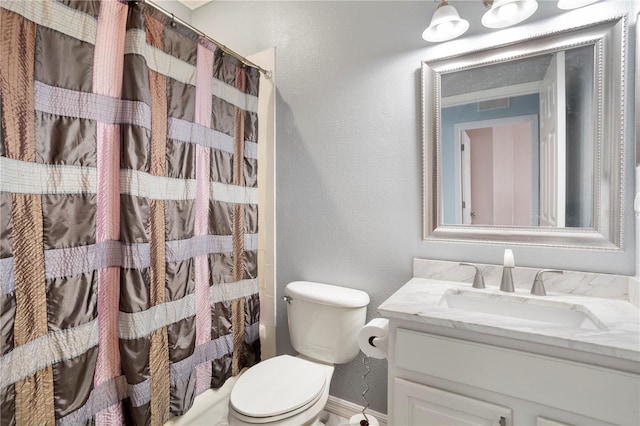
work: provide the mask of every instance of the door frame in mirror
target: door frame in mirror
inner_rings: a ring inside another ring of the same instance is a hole
[[[423,178],[423,240],[430,241],[467,242],[560,247],[612,251],[624,251],[624,225],[625,111],[627,64],[627,43],[628,31],[627,14],[580,27],[543,34],[514,42],[452,56],[422,62]],[[442,176],[441,171],[440,76],[444,73],[457,71],[591,44],[594,45],[594,72],[596,103],[594,122],[595,142],[593,228],[562,228],[485,226],[442,224]]]

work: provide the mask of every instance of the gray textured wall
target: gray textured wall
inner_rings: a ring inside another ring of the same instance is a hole
[[[368,317],[377,317],[376,307],[411,277],[412,257],[493,263],[501,263],[504,246],[422,242],[421,205],[422,157],[419,64],[433,49],[419,37],[436,6],[435,2],[382,1],[372,2],[271,2],[217,1],[192,12],[191,23],[233,49],[247,55],[275,46],[277,66],[276,142],[277,146],[277,293],[280,298],[287,282],[300,279],[331,283],[366,290],[372,298]],[[523,266],[559,268],[633,275],[635,269],[633,220],[627,220],[627,252],[620,254],[514,247],[516,263]],[[357,361],[336,368],[330,394],[360,404],[362,365]],[[372,409],[386,413],[386,361],[374,361],[372,365],[370,400]],[[294,353],[289,341],[284,304],[278,303],[278,353]],[[628,170],[633,170],[633,139],[626,145],[629,153]],[[627,199],[631,199],[633,179],[629,173]],[[459,9],[472,2],[457,2]]]
[[[175,0],[146,0],[158,6],[168,12],[174,14],[178,18],[187,23],[191,23],[191,18],[192,12],[189,8]]]

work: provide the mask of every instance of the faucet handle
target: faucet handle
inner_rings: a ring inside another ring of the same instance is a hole
[[[476,268],[476,274],[475,274],[472,287],[474,288],[483,289],[485,288],[484,278],[483,277],[482,272],[479,266],[475,264],[471,263],[462,262],[458,265],[465,266],[471,266]]]
[[[538,271],[535,277],[533,285],[531,289],[531,294],[542,296],[546,296],[546,291],[543,283],[542,274],[547,273],[554,273],[563,274],[563,270],[555,270],[547,269]]]

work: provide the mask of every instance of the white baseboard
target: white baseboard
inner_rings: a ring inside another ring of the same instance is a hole
[[[361,413],[363,407],[351,402],[329,395],[325,410],[329,412],[348,419],[356,414]],[[370,409],[367,409],[366,413],[376,418],[380,424],[380,426],[387,426],[387,415],[375,411]]]

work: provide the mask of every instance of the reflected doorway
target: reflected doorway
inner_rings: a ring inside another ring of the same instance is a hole
[[[456,166],[461,198],[457,204],[457,216],[462,224],[510,226],[539,226],[539,176],[538,116],[528,115],[458,124],[455,132],[459,155]]]

